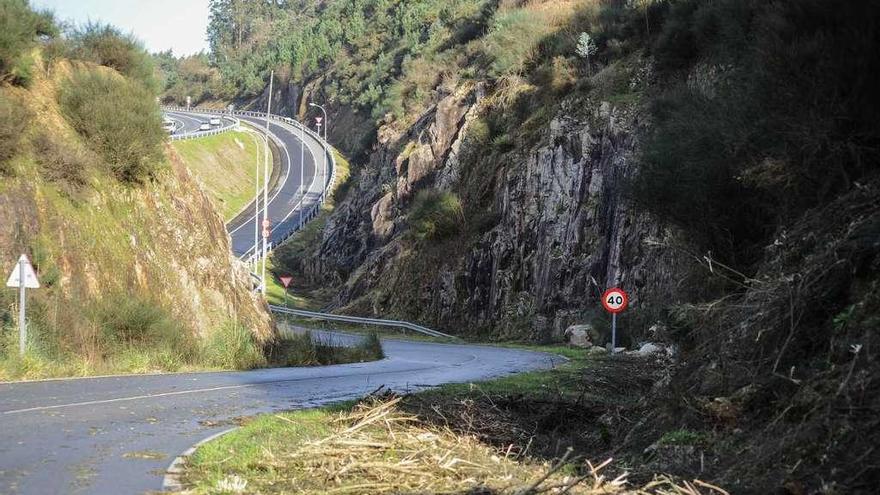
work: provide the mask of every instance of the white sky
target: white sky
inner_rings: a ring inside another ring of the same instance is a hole
[[[99,21],[113,25],[125,32],[130,32],[143,42],[150,53],[172,49],[175,55],[187,55],[207,50],[206,32],[208,20],[208,0],[31,0],[31,5],[38,10],[54,10],[57,20],[70,21],[80,24],[87,21]]]

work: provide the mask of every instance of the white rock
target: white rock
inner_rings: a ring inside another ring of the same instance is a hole
[[[645,356],[665,351],[663,347],[653,343],[648,342],[642,345],[637,352],[638,356],[639,355]]]
[[[589,348],[593,346],[591,338],[591,334],[593,330],[591,325],[587,324],[575,325],[570,326],[565,330],[564,335],[570,345],[583,348]]]

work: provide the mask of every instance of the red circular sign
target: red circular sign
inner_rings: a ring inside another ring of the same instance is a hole
[[[625,291],[617,287],[606,290],[602,296],[602,305],[609,313],[619,313],[625,310],[628,305],[628,296]]]

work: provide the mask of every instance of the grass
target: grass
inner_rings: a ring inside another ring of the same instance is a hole
[[[269,352],[269,361],[272,366],[316,366],[349,363],[373,361],[384,358],[384,354],[379,337],[375,333],[365,336],[359,344],[354,346],[341,346],[336,344],[331,337],[323,338],[315,338],[311,332],[306,332],[302,334],[287,335]]]
[[[299,327],[314,330],[339,331],[362,335],[376,334],[384,338],[390,338],[404,340],[411,340],[429,342],[439,342],[437,343],[449,342],[449,339],[434,337],[427,335],[390,327],[382,327],[371,325],[364,325],[339,322],[332,322],[290,315],[276,315],[276,319],[280,320],[295,327]]]
[[[184,163],[202,183],[209,194],[216,202],[219,210],[225,221],[233,219],[253,198],[256,169],[255,165],[258,161],[262,163],[263,155],[262,146],[249,133],[232,131],[195,140],[178,141],[173,143],[174,148]]]
[[[581,396],[580,376],[607,364],[607,358],[588,358],[585,352],[565,351],[572,360],[555,369],[521,374],[474,384],[454,384],[403,397],[389,395],[310,410],[264,415],[246,421],[243,427],[199,448],[189,462],[183,478],[188,494],[250,493],[539,493],[570,486],[568,493],[714,494],[723,493],[695,480],[698,490],[691,484],[678,484],[660,475],[638,490],[629,488],[623,478],[615,478],[613,463],[592,464],[565,453],[553,458],[528,445],[496,443],[484,438],[486,415],[506,408],[505,402],[511,397],[528,404],[530,409],[540,409],[550,396]],[[471,408],[466,415],[457,416],[468,403]],[[512,426],[500,420],[496,426],[506,429]],[[531,346],[538,350],[560,350]]]

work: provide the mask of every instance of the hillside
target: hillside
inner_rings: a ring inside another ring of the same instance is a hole
[[[309,101],[330,102],[331,140],[355,158],[353,181],[318,234],[276,250],[275,267],[336,293],[328,309],[406,319],[472,338],[559,341],[569,324],[590,323],[599,345],[609,340],[609,320],[597,301],[605,287],[623,286],[632,296],[630,309],[619,318],[623,345],[633,348],[648,340],[670,348],[674,358],[640,404],[596,415],[599,421],[628,416],[626,426],[606,424],[592,448],[677,474],[706,473],[743,493],[869,493],[880,475],[870,459],[877,436],[877,336],[880,211],[877,57],[879,8],[867,2],[653,1],[363,1],[306,2],[298,6],[217,1],[209,33],[216,60],[200,78],[203,97],[262,107],[269,68],[281,75],[273,107],[307,119]],[[663,432],[685,432],[673,447],[659,442]],[[176,79],[175,85],[196,83],[192,77]]]
[[[24,42],[17,59],[5,51],[1,62],[15,61],[16,67],[26,67],[26,79],[6,79],[0,90],[0,112],[2,153],[0,169],[0,266],[9,270],[22,252],[31,258],[43,287],[28,291],[28,353],[19,359],[16,326],[17,292],[0,290],[0,322],[4,328],[0,355],[0,380],[131,372],[171,371],[200,368],[250,367],[264,362],[262,348],[274,340],[275,331],[264,305],[251,294],[248,272],[232,262],[224,223],[202,189],[167,143],[157,106],[146,84],[131,67],[83,53],[86,36],[82,34],[54,42],[64,46],[38,46]],[[135,62],[139,55],[119,33],[91,28],[86,33],[130,48],[112,53]],[[5,3],[0,20],[7,22],[6,9],[27,8]],[[12,21],[24,23],[19,15]]]

